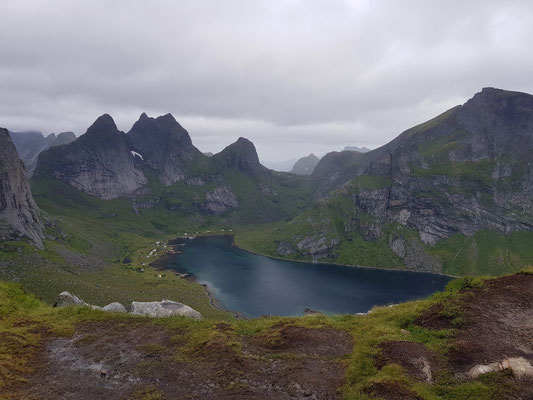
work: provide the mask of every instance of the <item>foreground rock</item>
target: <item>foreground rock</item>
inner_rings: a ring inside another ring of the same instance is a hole
[[[54,305],[55,307],[76,306],[87,306],[88,304],[78,297],[72,294],[67,291],[61,292],[58,296]]]
[[[102,307],[103,311],[114,312],[120,312],[127,313],[125,306],[120,303],[116,302],[114,302]]]
[[[202,315],[198,312],[190,307],[181,303],[168,300],[163,300],[160,302],[132,302],[131,313],[133,314],[146,315],[152,317],[165,317],[179,315],[188,317],[199,320],[202,319]]]
[[[484,365],[477,365],[471,368],[468,372],[468,376],[473,379],[477,378],[481,375],[493,372],[501,371],[507,369],[512,370],[514,374],[518,377],[533,377],[533,365],[527,360],[523,357],[511,357],[513,358],[508,358],[500,362],[496,362]]]
[[[132,302],[131,307],[131,314],[142,315],[153,317],[167,317],[179,315],[184,316],[198,320],[202,319],[202,315],[197,311],[187,305],[169,300],[163,300],[160,302]],[[58,295],[55,305],[55,307],[78,306],[82,306],[107,312],[117,312],[126,313],[128,312],[125,306],[118,302],[114,302],[102,307],[89,304],[84,301],[80,298],[66,291]]]

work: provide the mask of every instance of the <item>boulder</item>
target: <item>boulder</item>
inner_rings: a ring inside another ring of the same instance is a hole
[[[146,315],[152,317],[166,317],[178,315],[189,317],[197,320],[202,319],[202,315],[198,312],[190,307],[181,303],[168,300],[163,300],[160,302],[132,302],[131,307],[131,314]]]
[[[76,306],[84,306],[89,305],[76,296],[72,294],[67,291],[61,292],[58,296],[54,305],[55,307]]]
[[[506,369],[511,369],[516,376],[520,378],[523,377],[533,377],[533,365],[529,361],[522,357],[513,357],[505,359],[500,362],[496,362],[484,365],[477,365],[471,368],[467,373],[469,377],[474,379],[482,375],[487,373],[500,371]]]
[[[118,302],[114,302],[102,307],[103,311],[112,312],[121,312],[126,313],[127,311],[125,307],[125,306]]]

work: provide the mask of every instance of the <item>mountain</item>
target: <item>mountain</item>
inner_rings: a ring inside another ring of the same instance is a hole
[[[305,157],[300,158],[294,165],[291,172],[295,174],[304,175],[310,175],[320,160],[320,159],[312,153]]]
[[[132,193],[147,183],[147,179],[138,165],[139,161],[135,159],[129,147],[126,135],[118,130],[112,118],[105,113],[97,119],[86,132],[72,143],[62,146],[50,148],[39,155],[35,173],[36,179],[49,178],[56,179],[92,195],[105,199],[111,199]]]
[[[101,117],[81,136],[74,142],[65,146],[50,148],[40,154],[33,182],[37,200],[46,205],[53,199],[56,204],[65,202],[57,193],[67,193],[79,202],[91,203],[93,200],[84,200],[70,190],[56,186],[58,181],[104,200],[122,197],[125,204],[130,203],[135,214],[151,215],[158,227],[166,226],[169,221],[184,218],[194,218],[195,223],[209,217],[222,215],[237,224],[260,223],[292,218],[309,205],[312,199],[311,181],[291,174],[272,171],[261,165],[254,144],[247,139],[242,137],[211,157],[205,155],[195,148],[187,131],[169,114],[152,119],[143,113],[127,135],[118,131],[111,117],[107,115]]]
[[[255,147],[251,141],[241,136],[236,142],[228,146],[211,158],[214,162],[215,168],[233,168],[246,174],[255,174],[268,171],[265,167],[260,164],[258,156]]]
[[[278,242],[278,254],[293,257],[324,258],[352,264],[397,267],[442,272],[451,262],[449,257],[455,256],[470,259],[472,265],[483,263],[482,257],[494,257],[485,263],[493,268],[522,265],[531,253],[520,248],[519,242],[533,229],[533,98],[530,94],[486,88],[463,105],[453,108],[433,119],[406,131],[384,146],[368,153],[350,152],[333,152],[322,158],[312,174],[319,186],[316,193],[317,203],[278,232],[282,238]],[[512,250],[503,245],[514,232],[517,236]],[[495,243],[488,247],[489,240]]]
[[[156,118],[149,118],[144,112],[140,118],[133,126],[127,136],[131,149],[139,154],[141,154],[144,160],[150,167],[158,172],[160,182],[167,186],[186,178],[190,168],[196,158],[206,157],[200,151],[193,146],[191,139],[188,133],[174,118],[170,113]]]
[[[344,146],[346,147],[341,151],[353,151],[357,152],[364,153],[371,151],[371,149],[369,149],[366,147],[348,146]]]
[[[57,136],[53,133],[45,137],[39,132],[27,131],[29,132],[10,132],[11,137],[19,155],[22,160],[23,161],[30,176],[33,174],[37,161],[38,155],[43,151],[53,146],[57,146],[73,142],[76,138],[73,132],[63,132],[57,135]]]
[[[26,237],[35,245],[40,248],[43,248],[44,227],[39,215],[39,211],[34,201],[27,181],[25,168],[18,154],[7,129],[0,128],[0,241],[16,239],[22,237]]]

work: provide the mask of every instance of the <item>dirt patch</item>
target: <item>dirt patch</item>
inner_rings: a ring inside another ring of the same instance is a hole
[[[523,357],[533,363],[533,275],[525,274],[517,274],[489,281],[481,289],[473,289],[462,306],[465,322],[456,333],[454,345],[449,355],[449,359],[456,370],[464,371],[478,364],[486,364],[502,360],[509,357]]]
[[[374,397],[378,397],[387,400],[421,400],[421,398],[407,389],[407,388],[397,383],[389,383],[386,382],[382,383],[377,383],[372,386],[366,390],[366,393]]]
[[[428,329],[454,329],[454,336],[447,357],[447,367],[460,380],[473,379],[469,373],[474,366],[500,363],[509,358],[522,357],[533,364],[533,275],[522,273],[487,281],[483,286],[466,292],[453,308],[456,312],[460,323],[452,324],[452,317],[442,315],[443,306],[436,306],[426,312],[416,323]],[[533,399],[533,377],[514,377],[510,371],[501,371],[497,374],[503,379],[500,387],[510,394],[505,398],[516,399]],[[510,377],[505,375],[510,373]]]
[[[185,340],[172,340],[184,333],[144,321],[106,321],[79,326],[75,334],[68,338],[56,338],[48,342],[41,356],[39,371],[29,377],[29,382],[21,387],[14,398],[35,399],[122,399],[141,398],[148,393],[154,398],[221,399],[280,399],[340,399],[339,389],[343,383],[345,366],[337,359],[351,350],[351,340],[349,336],[336,330],[323,328],[316,329],[317,339],[305,328],[286,325],[277,327],[285,339],[282,350],[267,349],[252,346],[244,352],[246,338],[235,335],[231,325],[220,323],[215,326],[217,335],[196,351],[184,351]],[[297,358],[287,356],[287,352],[297,354]],[[318,350],[310,351],[315,346]]]
[[[375,361],[375,365],[379,369],[383,368],[386,364],[392,363],[401,365],[409,374],[419,380],[430,382],[434,380],[436,374],[438,369],[438,361],[437,357],[428,351],[423,344],[406,341],[390,341],[379,344],[380,352]]]
[[[314,329],[281,323],[274,326],[270,329],[253,337],[246,342],[248,351],[252,353],[259,354],[277,352],[300,354],[305,354],[315,356],[324,356],[339,357],[351,352],[353,345],[351,336],[346,332],[328,328],[320,328]]]
[[[415,319],[415,324],[423,327],[427,329],[436,330],[444,330],[453,329],[453,325],[452,320],[449,316],[443,315],[443,308],[442,304],[436,304],[424,313],[416,320]]]

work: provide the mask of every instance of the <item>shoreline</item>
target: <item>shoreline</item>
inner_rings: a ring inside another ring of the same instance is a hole
[[[454,279],[461,278],[458,276],[450,275],[442,273],[423,271],[416,271],[401,269],[373,267],[369,266],[363,266],[330,262],[311,261],[301,260],[296,260],[273,256],[257,252],[240,246],[236,244],[234,234],[201,234],[194,237],[224,237],[228,238],[230,245],[240,250],[259,256],[265,257],[276,260],[292,262],[317,264],[338,266],[350,268],[356,268],[403,272],[410,272],[443,276]],[[210,306],[219,311],[230,313],[237,319],[249,319],[238,312],[226,309],[220,305],[219,301],[214,294],[209,289],[207,284],[200,283],[194,275],[188,273],[188,276],[182,278],[201,286],[208,297]],[[165,267],[158,262],[172,255],[167,254],[163,254],[149,265],[159,271],[164,271],[175,274],[177,276],[182,275],[175,270]],[[167,240],[168,245],[175,246],[182,241],[191,240],[185,237],[178,237],[174,239]]]
[[[297,260],[279,257],[265,254],[242,247],[236,244],[234,235],[233,235],[233,240],[231,244],[234,247],[252,254],[265,257],[276,260],[295,262],[302,263],[318,264],[327,265],[331,265],[355,268],[371,269],[389,271],[409,272],[418,273],[437,275],[443,276],[455,279],[462,277],[453,275],[445,274],[441,272],[417,271],[404,269],[386,268],[369,266],[365,266],[349,264],[345,264],[332,262],[326,262],[307,260]],[[223,236],[221,235],[203,235],[206,236]]]
[[[202,287],[209,301],[210,306],[216,310],[227,313],[232,314],[234,318],[243,320],[247,320],[248,318],[236,311],[229,310],[222,307],[219,301],[215,296],[209,289],[207,285],[203,283],[200,283],[194,275],[190,274],[186,277],[180,276],[181,274],[177,271],[173,269],[165,267],[157,262],[171,255],[165,254],[159,257],[158,259],[151,263],[149,265],[158,271],[171,273],[180,278],[196,284]]]

